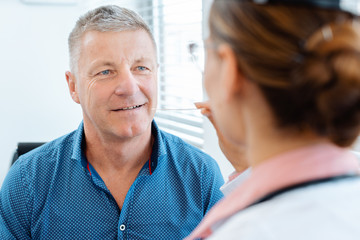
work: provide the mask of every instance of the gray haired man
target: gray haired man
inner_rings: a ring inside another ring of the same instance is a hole
[[[71,71],[66,72],[66,78],[72,99],[81,106],[84,119],[77,130],[42,146],[19,158],[10,170],[3,184],[0,194],[0,239],[182,239],[192,231],[211,207],[223,196],[219,189],[223,180],[216,162],[207,155],[176,137],[160,130],[153,119],[157,103],[157,68],[156,45],[149,28],[137,14],[129,10],[115,6],[104,6],[88,12],[79,19],[69,37],[70,61]]]

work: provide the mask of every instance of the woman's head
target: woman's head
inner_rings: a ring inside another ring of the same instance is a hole
[[[266,100],[274,116],[277,127],[296,129],[300,131],[307,129],[322,137],[326,138],[340,146],[348,146],[353,143],[360,131],[360,22],[349,13],[336,10],[297,5],[265,4],[257,4],[252,1],[228,0],[215,0],[211,10],[209,22],[211,44],[218,46],[224,43],[230,47],[236,57],[237,67],[245,78],[256,85]]]

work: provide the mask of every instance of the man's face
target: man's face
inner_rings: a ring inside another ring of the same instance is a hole
[[[134,31],[112,32],[106,32],[90,31],[84,34],[81,40],[80,53],[78,64],[78,71],[75,75],[70,73],[66,74],[71,94],[74,101],[81,104],[83,112],[85,129],[89,129],[94,133],[101,135],[103,137],[113,137],[123,139],[135,137],[144,133],[150,131],[151,122],[154,116],[157,100],[157,69],[156,52],[155,47],[148,33],[142,30]],[[73,77],[73,85],[71,81]]]

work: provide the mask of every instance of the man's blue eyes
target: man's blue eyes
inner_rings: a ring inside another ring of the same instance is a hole
[[[106,75],[110,74],[110,70],[105,70],[101,72],[102,75]]]
[[[147,70],[147,68],[143,66],[138,66],[137,69],[141,71],[143,71]]]
[[[136,70],[140,71],[144,71],[148,70],[148,68],[144,66],[138,66],[137,65]],[[103,75],[109,75],[111,74],[111,70],[105,70],[103,71],[102,71],[98,74]]]

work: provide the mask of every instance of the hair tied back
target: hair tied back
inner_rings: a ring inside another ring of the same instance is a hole
[[[329,41],[332,40],[333,36],[332,30],[330,26],[328,25],[327,25],[321,29],[322,34],[323,38],[325,41]]]

